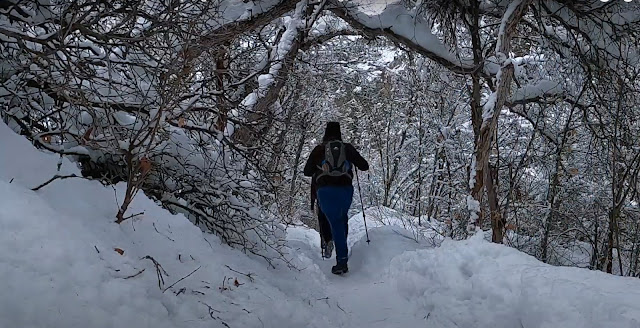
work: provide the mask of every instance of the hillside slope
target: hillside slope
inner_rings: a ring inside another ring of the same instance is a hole
[[[413,235],[387,219],[387,226],[375,221],[368,221],[371,244],[367,244],[361,214],[350,220],[350,272],[342,277],[329,274],[334,261],[320,258],[318,233],[303,227],[289,228],[287,252],[294,270],[281,261],[271,269],[263,259],[251,257],[221,244],[217,237],[203,233],[181,215],[172,215],[141,194],[134,200],[129,213],[145,213],[118,226],[113,220],[125,186],[104,187],[100,183],[79,178],[57,180],[35,192],[30,190],[55,175],[59,157],[36,150],[24,139],[0,123],[0,300],[0,327],[420,327],[600,327],[623,328],[640,327],[640,279],[622,278],[582,269],[551,267],[511,248],[486,242],[481,234],[460,242],[445,240],[441,246],[434,248],[427,242],[414,240]],[[72,162],[62,160],[61,174],[79,174]]]

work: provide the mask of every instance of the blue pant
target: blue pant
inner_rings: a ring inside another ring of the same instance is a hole
[[[322,186],[317,191],[317,197],[321,210],[326,216],[330,224],[336,252],[336,258],[338,263],[346,263],[348,259],[347,237],[346,224],[345,224],[348,219],[348,211],[351,205],[354,191],[353,186]]]

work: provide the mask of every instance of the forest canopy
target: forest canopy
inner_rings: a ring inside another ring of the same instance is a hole
[[[124,182],[128,188],[115,219],[119,224],[136,214],[127,211],[130,202],[140,190],[174,213],[182,213],[202,229],[219,235],[226,243],[269,259],[278,256],[285,225],[308,221],[313,215],[309,202],[309,182],[300,176],[305,157],[318,142],[326,120],[340,120],[346,136],[370,161],[371,171],[359,179],[365,206],[389,207],[419,219],[415,230],[435,220],[443,223],[442,236],[465,239],[475,229],[493,230],[492,241],[508,244],[551,264],[580,266],[622,275],[639,276],[640,230],[638,175],[640,171],[639,62],[640,3],[636,1],[472,0],[369,1],[309,0],[204,1],[178,0],[125,0],[105,1],[9,0],[0,3],[0,118],[39,148],[73,160],[82,168],[83,178],[96,179],[107,185]]]

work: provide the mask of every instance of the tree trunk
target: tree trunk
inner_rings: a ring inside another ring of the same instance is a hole
[[[295,192],[295,188],[297,180],[299,163],[300,163],[301,155],[304,146],[304,142],[306,138],[306,131],[303,131],[300,136],[296,151],[296,156],[293,165],[293,169],[292,178],[290,186],[289,198],[287,206],[287,209],[290,216],[293,214],[293,204]]]
[[[482,122],[477,139],[475,151],[475,167],[471,169],[475,171],[475,179],[471,195],[477,204],[468,204],[471,218],[469,223],[477,227],[480,223],[480,215],[479,206],[482,195],[481,191],[482,187],[481,177],[486,177],[485,168],[488,168],[490,150],[497,126],[498,117],[510,92],[514,69],[513,62],[509,61],[507,57],[511,49],[511,40],[518,24],[532,0],[513,1],[507,9],[501,23],[496,48],[495,56],[499,62],[502,61],[500,69],[496,77],[496,85],[495,90],[490,97],[488,102],[483,106],[482,113]],[[495,230],[499,227],[493,226],[492,229]]]
[[[594,232],[593,241],[593,247],[591,261],[591,269],[598,270],[600,269],[598,258],[599,258],[599,253],[598,245],[599,233],[598,228],[599,230],[599,223],[597,215],[595,218]]]
[[[487,174],[485,178],[486,185],[489,205],[490,209],[490,215],[492,227],[492,242],[497,243],[503,243],[504,235],[504,229],[505,225],[499,208],[496,187],[493,181],[497,181],[498,175],[498,171],[496,167],[489,164],[489,168],[486,170]]]
[[[556,162],[553,175],[551,181],[549,191],[547,198],[548,213],[545,219],[543,229],[544,229],[543,236],[541,243],[541,259],[544,263],[548,263],[548,253],[550,232],[554,230],[557,210],[558,212],[558,207],[556,199],[557,191],[559,183],[559,175],[558,170],[560,169],[561,155],[561,151],[556,152]]]
[[[613,263],[614,234],[615,218],[616,217],[615,210],[612,209],[609,213],[609,224],[607,238],[607,246],[605,262],[606,272],[608,273],[612,273]]]

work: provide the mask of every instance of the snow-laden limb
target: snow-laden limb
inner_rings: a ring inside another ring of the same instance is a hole
[[[202,42],[212,45],[219,45],[227,41],[232,40],[239,35],[252,30],[258,27],[266,25],[295,8],[300,0],[273,0],[255,1],[227,0],[221,2],[220,5],[212,9],[213,13],[213,18],[206,23],[208,32],[204,34]]]
[[[353,36],[360,35],[361,33],[342,20],[330,15],[323,16],[319,16],[312,25],[308,34],[304,40],[301,50],[305,51],[312,47],[322,44],[336,37],[343,36]]]
[[[389,3],[384,10],[375,16],[363,12],[356,1],[348,1],[342,2],[334,1],[331,10],[335,14],[366,35],[381,35],[403,44],[434,61],[455,72],[462,73],[469,73],[475,70],[472,58],[462,58],[443,43],[432,31],[433,25],[418,14],[415,9],[408,9],[401,3]]]
[[[508,46],[503,44],[503,42],[507,42],[510,38],[508,35],[507,29],[514,28],[508,25],[513,24],[517,24],[519,17],[517,17],[516,9],[520,6],[522,6],[522,0],[515,0],[510,3],[503,15],[499,29],[498,34],[497,42],[495,47],[498,54],[502,52],[505,47],[511,48]]]
[[[293,8],[298,1],[276,0],[244,1],[240,0],[225,0],[220,2],[218,6],[214,8],[217,13],[215,20],[210,22],[212,26],[218,25],[223,26],[226,24],[235,23],[247,22],[258,19],[267,14],[272,16],[271,19],[280,15],[271,11],[278,9],[287,11]]]
[[[535,102],[545,98],[554,97],[561,97],[564,93],[564,88],[557,82],[545,79],[523,86],[513,91],[507,102],[510,106],[532,102]]]
[[[285,19],[285,30],[279,42],[271,51],[269,58],[271,65],[267,74],[258,75],[258,88],[256,91],[258,98],[264,97],[267,91],[275,82],[276,78],[282,78],[280,72],[285,64],[284,62],[287,58],[295,49],[296,38],[298,38],[301,29],[305,27],[305,14],[308,1],[304,0],[297,4],[296,9],[292,16],[288,19]],[[242,104],[246,106],[248,104]]]
[[[619,68],[621,64],[637,65],[640,61],[638,48],[624,36],[637,32],[640,28],[640,13],[637,3],[618,2],[606,3],[595,1],[582,3],[578,6],[568,6],[564,3],[557,1],[545,1],[540,3],[541,15],[545,15],[541,22],[540,33],[545,36],[548,41],[561,47],[557,50],[565,54],[573,53],[587,58],[595,65],[612,69]]]
[[[254,142],[255,138],[246,126],[253,124],[268,114],[270,107],[278,101],[278,96],[286,80],[286,75],[291,67],[300,48],[306,31],[304,31],[307,24],[314,24],[307,16],[308,0],[303,0],[297,3],[295,10],[291,15],[283,18],[284,24],[284,31],[279,37],[275,45],[271,46],[266,63],[268,67],[267,72],[258,76],[257,79],[258,86],[252,91],[244,97],[237,108],[246,115],[246,121],[240,132],[233,135],[237,140],[246,145]],[[255,130],[260,130],[256,127],[251,128]],[[232,126],[230,130],[236,130]],[[315,6],[322,6],[322,3]]]
[[[482,119],[483,117],[482,128],[487,130],[489,123],[493,127],[497,121],[497,118],[508,96],[512,79],[514,68],[514,63],[513,59],[508,57],[509,51],[511,48],[510,42],[516,27],[527,7],[533,1],[518,0],[510,3],[505,12],[500,25],[495,54],[497,60],[502,61],[500,70],[496,73],[496,89],[490,95],[488,100],[483,107]]]

